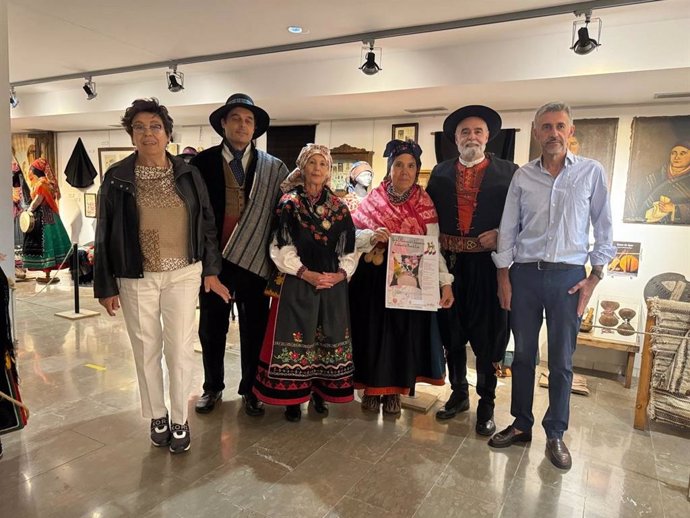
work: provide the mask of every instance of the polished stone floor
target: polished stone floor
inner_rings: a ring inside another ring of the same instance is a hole
[[[632,429],[635,388],[624,390],[619,381],[588,375],[591,397],[572,396],[571,428],[565,438],[574,456],[573,468],[564,474],[545,460],[543,431],[535,428],[533,444],[494,451],[473,431],[473,411],[442,424],[432,416],[440,402],[427,415],[405,409],[399,418],[365,415],[356,403],[331,407],[330,416],[320,420],[310,409],[299,424],[285,422],[280,408],[270,408],[262,419],[245,416],[234,390],[240,371],[235,323],[226,357],[228,387],[223,405],[207,417],[191,413],[192,447],[188,453],[175,456],[149,445],[148,424],[140,415],[133,362],[122,318],[102,316],[73,322],[53,316],[72,307],[69,280],[38,294],[35,282],[19,284],[16,294],[18,351],[23,397],[33,411],[27,428],[2,438],[6,454],[0,462],[0,514],[3,518],[44,517],[352,517],[686,517],[690,516],[687,494],[690,471],[690,441],[686,432],[656,425],[649,433]],[[496,417],[499,428],[509,424],[510,379],[500,387]],[[546,389],[536,388],[535,413],[539,420],[547,404]],[[81,288],[82,307],[98,310],[89,288]],[[194,372],[196,388],[201,386],[201,355]]]

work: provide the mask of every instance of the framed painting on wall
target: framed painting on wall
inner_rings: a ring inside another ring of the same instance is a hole
[[[104,148],[98,148],[99,166],[99,177],[102,182],[104,174],[111,165],[125,158],[134,152],[135,148],[133,147],[106,147]]]
[[[407,123],[403,124],[392,124],[392,139],[403,140],[401,141],[412,140],[416,143],[418,138],[418,133],[419,123]]]
[[[690,225],[690,115],[682,116],[650,117],[634,117],[632,124],[632,133],[623,222],[653,224]]]
[[[431,175],[431,170],[429,169],[422,169],[419,171],[418,180],[418,184],[422,187],[426,189],[429,180]]]
[[[568,139],[568,149],[574,154],[599,161],[603,166],[607,176],[608,187],[610,192],[614,167],[618,122],[619,118],[604,118],[600,119],[578,119],[573,121],[575,128],[574,135]],[[539,157],[541,153],[540,144],[531,136],[529,157],[530,161]]]
[[[88,218],[96,218],[97,214],[97,193],[84,193],[84,216]]]

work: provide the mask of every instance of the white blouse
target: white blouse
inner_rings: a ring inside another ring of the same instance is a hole
[[[270,257],[280,272],[292,275],[297,275],[298,271],[304,266],[300,258],[294,245],[286,245],[281,248],[278,247],[275,236],[269,247]],[[339,267],[343,269],[347,275],[348,282],[357,267],[360,254],[356,248],[353,253],[347,254],[339,258]]]

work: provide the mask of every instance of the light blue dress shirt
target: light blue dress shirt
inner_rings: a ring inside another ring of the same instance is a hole
[[[512,179],[506,200],[499,231],[497,250],[491,255],[497,268],[507,268],[514,262],[520,263],[542,261],[583,265],[589,260],[592,265],[605,265],[614,257],[616,249],[612,244],[612,222],[605,171],[600,163],[594,160],[574,155],[568,150],[563,168],[555,179],[542,165],[541,158],[535,159],[517,170]],[[590,221],[593,228],[594,242],[593,249],[589,250]]]

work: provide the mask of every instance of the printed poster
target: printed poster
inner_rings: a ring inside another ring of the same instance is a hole
[[[428,311],[438,311],[440,296],[439,287],[439,248],[437,236],[428,236],[397,234],[392,234],[389,238],[386,284],[386,308]]]
[[[613,244],[617,249],[616,255],[608,265],[607,273],[612,276],[637,277],[639,270],[640,263],[641,243],[637,242],[628,242],[614,241]]]

